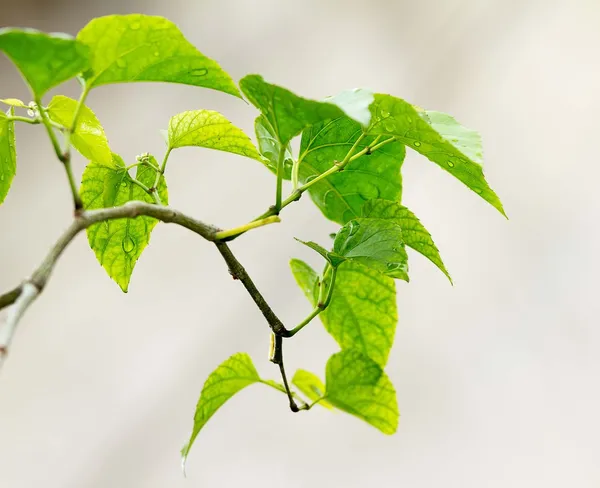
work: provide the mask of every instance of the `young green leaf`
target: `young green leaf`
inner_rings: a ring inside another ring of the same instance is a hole
[[[18,99],[12,98],[8,98],[6,99],[0,99],[0,103],[13,107],[20,108],[28,109],[30,107],[27,105],[22,101]]]
[[[430,234],[416,216],[407,208],[397,202],[385,200],[371,200],[364,203],[362,211],[364,217],[371,218],[388,219],[398,224],[402,230],[402,239],[405,244],[423,255],[439,268],[448,278],[452,284],[452,280],[444,265],[438,250]]]
[[[14,121],[9,120],[3,111],[0,111],[0,204],[3,203],[9,191],[13,179],[16,173],[16,149],[14,129]],[[14,108],[9,109],[9,115],[14,115]]]
[[[402,191],[402,180],[400,171],[405,155],[405,146],[398,142],[391,142],[369,154],[363,155],[348,164],[343,171],[334,174],[310,186],[308,191],[312,199],[327,218],[343,225],[353,219],[361,216],[361,209],[365,201],[376,198],[383,198],[391,200],[400,200]],[[331,168],[336,160],[341,162],[361,134],[361,126],[347,117],[341,117],[330,121],[319,123],[303,131],[299,161],[300,180],[305,183]],[[375,137],[366,137],[356,147],[355,152],[359,152],[374,143]]]
[[[241,89],[252,104],[259,109],[271,125],[275,137],[281,144],[286,145],[296,136],[309,126],[325,120],[340,117],[344,115],[355,116],[360,113],[356,106],[369,106],[373,99],[373,94],[366,90],[359,90],[339,99],[331,99],[325,102],[316,101],[303,98],[282,87],[268,83],[259,75],[248,75],[240,81]],[[357,121],[366,126],[369,122],[370,117]]]
[[[374,102],[371,106],[372,121],[368,131],[371,134],[391,135],[437,164],[454,176],[487,201],[504,215],[503,207],[498,197],[485,180],[481,164],[480,139],[473,136],[473,132],[461,126],[452,119],[452,124],[448,118],[441,123],[441,117],[435,116],[422,115],[417,109],[404,100],[387,95],[377,94]]]
[[[77,40],[90,47],[92,55],[91,69],[84,73],[86,84],[90,88],[113,83],[138,82],[146,81],[178,83],[209,88],[240,97],[240,93],[232,79],[216,62],[200,53],[193,45],[188,42],[175,24],[162,17],[137,14],[111,15],[94,19],[79,32]]]
[[[234,395],[246,387],[261,380],[249,356],[244,353],[237,353],[229,358],[216,368],[207,379],[202,389],[195,413],[193,429],[189,441],[181,450],[182,458],[182,463],[184,467],[189,452],[196,438],[203,427],[219,408]]]
[[[88,241],[98,260],[110,276],[121,288],[123,292],[127,292],[131,276],[135,265],[142,252],[149,243],[150,235],[158,220],[144,216],[134,218],[118,219],[95,224],[87,229]],[[154,204],[152,197],[133,181],[126,169],[124,162],[118,155],[113,154],[113,160],[110,165],[93,161],[89,163],[84,172],[80,191],[85,210],[119,206],[129,201],[143,201]],[[156,170],[147,164],[137,165],[136,179],[148,187],[153,187],[156,176]],[[165,181],[162,176],[158,188],[158,193],[163,203],[168,204],[168,195]]]
[[[41,98],[48,90],[77,75],[89,67],[89,52],[86,46],[81,44],[67,34],[54,33],[50,34],[31,29],[23,29],[5,28],[0,30],[0,48],[17,67],[30,87],[34,96]]]
[[[264,162],[268,169],[277,174],[278,159],[281,145],[277,139],[274,130],[268,120],[264,115],[259,115],[255,120],[255,131],[260,152],[266,159]],[[285,152],[283,179],[287,180],[291,179],[292,166],[294,161],[291,147],[288,143]]]
[[[357,349],[384,367],[393,343],[398,318],[395,285],[394,280],[356,262],[348,261],[339,266],[337,273],[332,299],[329,305],[319,316],[326,329],[338,343],[342,349]],[[316,298],[312,298],[312,304],[316,304]]]
[[[334,241],[333,251],[339,255],[362,264],[389,276],[409,281],[408,274],[408,257],[404,246],[401,227],[391,220],[372,218],[358,218],[347,223],[338,233]]]
[[[389,435],[395,433],[398,425],[399,415],[395,389],[386,374],[378,364],[368,357],[356,350],[348,349],[335,354],[328,360],[326,368],[326,399],[337,408],[362,419],[382,432]]]
[[[326,261],[334,267],[336,267],[347,259],[337,254],[333,252],[328,251],[318,244],[312,241],[303,241],[297,238],[294,238],[299,242],[312,249],[322,256]]]
[[[301,260],[297,259],[292,259],[290,262],[290,267],[293,275],[298,285],[310,302],[314,305],[316,304],[318,295],[317,285],[319,276],[308,264]]]
[[[170,119],[168,133],[168,141],[169,149],[191,146],[204,147],[233,153],[255,159],[262,162],[262,158],[248,136],[239,128],[234,125],[221,114],[217,112],[208,110],[197,110],[184,112],[174,116]]]
[[[80,110],[75,131],[71,136],[71,142],[80,154],[87,159],[99,163],[109,165],[112,163],[112,154],[103,128],[93,111],[84,104]],[[77,101],[65,96],[57,95],[50,102],[47,108],[50,119],[66,128],[70,128],[72,124],[74,114],[78,105]]]
[[[319,378],[312,373],[305,370],[300,369],[297,370],[292,379],[292,383],[309,399],[314,402],[325,396],[325,386]],[[328,409],[333,409],[332,405],[324,399],[318,402],[318,404]]]

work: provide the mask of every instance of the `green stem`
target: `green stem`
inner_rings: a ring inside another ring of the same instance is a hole
[[[299,181],[299,174],[300,158],[297,158],[299,159],[293,161],[292,172],[292,187],[293,191],[296,191]]]
[[[309,315],[297,326],[290,330],[289,334],[290,338],[301,330],[307,325],[316,317],[327,308],[331,301],[333,294],[333,290],[336,278],[337,268],[328,265],[323,275],[324,278],[329,269],[331,269],[331,280],[327,290],[327,294],[325,297],[325,279],[321,280],[321,287],[317,305]]]
[[[282,197],[283,175],[284,169],[285,151],[286,149],[284,145],[282,145],[279,152],[278,159],[277,170],[276,193],[275,211],[276,215],[282,207]]]
[[[28,117],[20,116],[8,116],[6,117],[9,121],[22,122],[34,125],[39,124],[42,122],[40,119],[33,119]]]
[[[169,147],[166,152],[159,170],[157,172],[156,178],[153,187],[155,189],[157,189],[160,181],[161,176],[163,176],[166,170],[168,159],[173,148]]]
[[[280,222],[280,218],[277,216],[271,216],[260,220],[254,221],[244,225],[227,230],[218,232],[216,235],[216,240],[221,240],[239,235],[249,230],[260,227],[270,224]]]
[[[72,170],[71,161],[71,154],[69,148],[69,135],[67,135],[67,146],[64,152],[62,151],[51,122],[39,98],[36,98],[35,102],[40,115],[41,120],[46,129],[58,159],[62,162],[66,172],[73,200],[75,212],[77,212],[83,209],[83,205]]]

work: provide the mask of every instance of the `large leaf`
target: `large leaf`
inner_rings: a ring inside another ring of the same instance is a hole
[[[145,216],[113,220],[96,224],[88,228],[87,232],[89,243],[98,260],[113,280],[120,286],[123,291],[127,293],[130,280],[135,264],[149,242],[151,232],[159,220]],[[154,204],[152,197],[132,181],[121,158],[115,154],[110,165],[93,161],[89,163],[84,172],[80,191],[85,210],[119,206],[129,201],[143,201]],[[156,170],[146,164],[137,165],[136,179],[148,187],[153,187],[156,176]],[[168,195],[165,181],[162,176],[157,190],[164,204],[168,204]]]
[[[332,409],[332,405],[324,399],[320,400],[325,395],[325,387],[321,380],[317,376],[310,372],[305,370],[301,369],[297,370],[292,379],[292,383],[308,398],[313,402],[319,400],[319,404],[328,409]]]
[[[84,74],[88,88],[114,83],[150,81],[180,83],[214,89],[240,97],[238,89],[232,79],[216,62],[200,53],[193,45],[188,42],[175,24],[162,17],[137,14],[111,15],[94,19],[79,32],[77,39],[90,47],[92,56],[91,69]]]
[[[396,433],[399,417],[399,413],[395,390],[390,380],[379,365],[359,351],[350,349],[335,354],[328,360],[326,368],[326,400],[337,408],[360,418],[387,435]]]
[[[193,429],[189,440],[181,451],[184,466],[190,450],[197,436],[206,423],[223,404],[242,389],[254,383],[261,381],[250,357],[244,353],[237,353],[225,361],[214,370],[207,379],[202,389],[195,413]]]
[[[168,133],[168,143],[170,149],[191,146],[204,147],[234,153],[261,161],[262,159],[256,148],[247,135],[239,128],[234,125],[221,114],[217,112],[208,110],[197,110],[184,112],[174,116],[170,119]]]
[[[368,107],[373,99],[373,94],[366,90],[357,90],[343,97],[330,99],[326,102],[322,102],[303,98],[282,87],[268,83],[259,75],[249,75],[240,80],[240,87],[251,103],[260,110],[269,122],[276,138],[281,144],[286,145],[307,127],[325,120],[340,117],[344,115],[359,117],[364,113],[356,107]],[[370,120],[370,113],[367,117],[362,118],[357,121],[366,126]]]
[[[5,28],[0,30],[0,49],[13,61],[30,87],[34,96],[41,98],[48,90],[77,75],[89,67],[89,52],[87,47],[83,45],[67,34],[55,33],[49,34],[31,29],[23,29]]]
[[[348,261],[338,267],[332,299],[329,305],[319,316],[326,329],[338,343],[342,349],[358,349],[383,367],[386,363],[393,342],[398,319],[397,310],[395,284],[393,279],[385,276],[356,262]],[[318,293],[316,282],[318,275],[310,266],[295,258],[290,264],[297,282],[312,305],[316,305]]]
[[[438,115],[433,115],[421,112],[404,100],[387,95],[376,94],[374,102],[371,106],[372,120],[368,133],[373,134],[393,135],[405,144],[425,156],[458,179],[505,215],[500,200],[486,182],[481,164],[481,150],[479,138],[474,136],[473,132],[461,126],[452,119],[444,119]]]
[[[333,248],[334,253],[367,266],[386,275],[408,281],[408,258],[403,241],[401,227],[392,220],[372,218],[358,218],[347,223],[336,235]]]
[[[75,148],[79,151],[82,156],[89,160],[108,165],[112,164],[112,156],[106,135],[102,126],[93,111],[84,104],[80,110],[75,131],[71,136],[71,142]],[[55,122],[67,128],[71,127],[73,121],[73,117],[78,104],[77,101],[62,95],[57,95],[52,99],[47,108],[49,117]]]
[[[402,191],[402,182],[400,170],[405,156],[405,146],[397,141],[385,145],[370,154],[366,154],[349,163],[342,172],[338,172],[311,186],[308,190],[312,199],[326,217],[341,224],[361,216],[361,209],[365,201],[377,198],[392,200],[400,200]],[[303,132],[299,159],[300,179],[305,183],[331,168],[335,161],[342,161],[361,133],[360,125],[347,117],[341,117],[333,120],[316,124]],[[356,152],[360,151],[373,142],[374,137],[366,137],[357,145]]]
[[[14,121],[9,120],[6,116],[3,111],[0,111],[0,204],[3,203],[9,191],[13,179],[16,173],[16,150],[14,128]],[[14,108],[9,109],[9,115],[14,115]]]
[[[277,139],[274,130],[268,120],[264,115],[260,115],[255,120],[255,131],[260,152],[266,159],[265,164],[273,173],[277,174],[277,170],[279,155],[281,144]],[[283,179],[291,180],[292,167],[294,162],[291,147],[288,143],[285,150],[284,169]]]
[[[362,210],[364,217],[371,218],[388,219],[398,224],[402,230],[402,239],[405,244],[417,251],[427,258],[441,270],[448,278],[452,282],[451,278],[442,260],[438,250],[430,234],[416,216],[407,208],[397,202],[385,200],[370,200],[365,203]]]

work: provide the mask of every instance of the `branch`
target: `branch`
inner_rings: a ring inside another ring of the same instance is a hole
[[[30,277],[19,286],[0,296],[0,309],[13,305],[9,312],[5,323],[0,329],[0,367],[7,353],[19,321],[27,309],[44,289],[58,260],[73,239],[83,230],[96,223],[122,218],[134,218],[138,216],[149,216],[167,223],[174,223],[188,229],[209,241],[214,241],[219,228],[206,224],[170,207],[160,206],[139,201],[132,201],[118,207],[85,211],[78,214],[65,232],[61,235],[43,261]]]
[[[229,271],[233,278],[240,280],[267,321],[274,334],[280,337],[289,337],[290,332],[286,329],[284,325],[271,308],[256,287],[245,269],[233,254],[227,244],[223,242],[216,242],[216,246],[229,268]]]

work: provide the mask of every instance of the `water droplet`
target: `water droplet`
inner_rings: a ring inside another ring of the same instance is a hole
[[[118,58],[116,62],[117,66],[121,68],[125,68],[127,65],[126,61],[122,58]]]
[[[208,70],[204,68],[200,68],[198,69],[194,69],[190,71],[190,75],[193,76],[200,77],[205,76],[208,72]]]
[[[483,193],[482,192],[482,190],[480,189],[475,189],[475,192],[479,194]]]
[[[123,251],[127,253],[131,253],[136,248],[136,244],[135,243],[131,237],[128,236],[123,239],[122,244]]]
[[[455,166],[454,162],[453,162],[449,160],[448,159],[447,164],[448,166],[452,168]]]
[[[389,132],[393,132],[395,130],[396,126],[393,120],[386,120],[383,125],[384,125],[385,130]]]
[[[386,118],[390,115],[388,111],[381,109],[379,113],[379,116],[382,118]]]
[[[133,30],[139,30],[139,29],[141,26],[139,22],[135,22],[131,24],[130,25],[130,29]]]
[[[421,146],[421,142],[417,141],[416,140],[413,144],[415,145],[413,146],[419,147]]]
[[[5,177],[4,174],[0,174],[0,181],[4,181]]]
[[[123,188],[127,187],[127,183],[126,181],[122,181],[121,183],[121,187],[123,187]]]
[[[161,54],[160,53],[159,51],[155,51],[154,54],[155,57],[157,57]]]
[[[410,125],[413,121],[414,120],[410,117],[407,117],[407,121]]]

